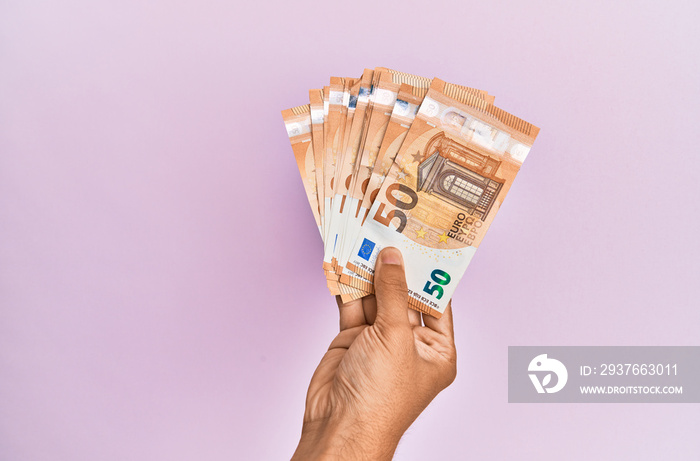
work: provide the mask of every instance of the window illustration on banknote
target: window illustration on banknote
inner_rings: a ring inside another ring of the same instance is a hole
[[[453,204],[477,218],[483,220],[490,210],[505,180],[496,177],[495,173],[500,165],[501,161],[479,153],[446,137],[443,132],[432,138],[426,146],[423,156],[424,160],[418,165],[418,191],[424,191]]]

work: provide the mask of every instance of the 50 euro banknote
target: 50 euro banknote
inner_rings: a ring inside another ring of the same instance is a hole
[[[392,246],[402,251],[405,263],[410,307],[436,317],[440,317],[509,190],[539,131],[537,127],[500,109],[474,94],[436,78],[432,83],[360,230],[340,279],[341,282],[368,292],[373,292],[374,265],[381,248]]]
[[[316,168],[314,160],[314,151],[312,142],[312,129],[311,106],[307,104],[282,111],[283,118],[303,184],[306,195],[317,227],[322,238],[323,236],[323,231],[317,191],[317,181]]]

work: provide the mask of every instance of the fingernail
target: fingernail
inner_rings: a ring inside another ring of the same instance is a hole
[[[382,264],[397,265],[402,265],[402,256],[399,250],[392,247],[387,248],[383,249],[379,256],[379,259]]]

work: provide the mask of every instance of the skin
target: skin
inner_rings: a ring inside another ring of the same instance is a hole
[[[340,332],[332,342],[312,377],[307,395],[302,435],[292,460],[391,460],[402,435],[439,392],[451,384],[456,376],[456,360],[451,303],[439,320],[408,308],[408,297],[402,255],[396,248],[386,248],[379,255],[375,270],[375,294],[346,304],[337,299],[340,312]]]

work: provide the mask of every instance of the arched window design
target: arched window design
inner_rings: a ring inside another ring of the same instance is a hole
[[[458,202],[465,202],[476,205],[484,192],[484,188],[479,185],[469,181],[467,178],[454,174],[447,174],[442,181],[442,187],[444,191],[455,198]]]
[[[479,219],[485,219],[492,207],[504,183],[503,179],[498,178],[496,174],[501,164],[499,159],[479,152],[446,137],[442,133],[433,137],[426,146],[418,166],[418,190],[459,206],[464,211]],[[420,151],[414,157],[421,158]]]

